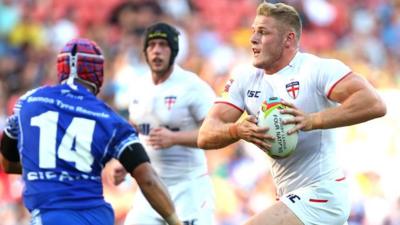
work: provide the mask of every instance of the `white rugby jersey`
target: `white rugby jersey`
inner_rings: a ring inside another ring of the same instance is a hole
[[[333,107],[337,104],[328,98],[333,87],[342,79],[351,72],[350,68],[339,61],[334,59],[324,59],[310,54],[298,52],[289,64],[275,74],[265,74],[264,70],[255,68],[238,74],[234,74],[227,84],[223,96],[216,103],[227,103],[235,107],[252,115],[257,115],[261,102],[270,97],[278,97],[292,103],[297,107],[307,113],[317,112],[329,107]],[[343,175],[337,163],[336,158],[334,131],[332,128],[327,130],[315,130],[306,132],[300,131],[298,144],[295,152],[287,158],[283,159],[274,159],[269,157],[272,166],[271,171],[278,190],[278,195],[282,195],[298,188],[306,186],[321,180],[338,178]]]
[[[135,88],[129,106],[129,119],[139,127],[139,137],[145,146],[151,160],[151,162],[162,179],[168,184],[176,183],[178,181],[203,175],[208,172],[205,154],[203,150],[179,145],[175,145],[169,148],[156,150],[145,143],[150,129],[162,126],[174,131],[187,131],[198,129],[202,120],[204,119],[215,100],[215,94],[211,87],[194,73],[184,70],[178,66],[174,65],[173,71],[169,78],[161,84],[155,85],[150,75],[141,77],[137,83],[133,84],[131,88]]]

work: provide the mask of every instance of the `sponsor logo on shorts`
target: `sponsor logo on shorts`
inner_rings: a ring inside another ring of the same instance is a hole
[[[301,200],[301,199],[298,195],[292,194],[290,194],[285,197],[287,198],[293,203],[295,203],[296,200]]]

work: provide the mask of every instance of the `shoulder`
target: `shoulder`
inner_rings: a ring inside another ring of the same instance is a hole
[[[174,70],[173,72],[175,76],[179,78],[179,80],[187,81],[198,82],[201,80],[197,74],[193,72],[183,68],[177,65],[174,66]]]
[[[23,102],[29,101],[29,99],[38,97],[41,98],[42,98],[43,101],[51,101],[48,97],[47,99],[46,95],[52,91],[49,90],[53,88],[53,86],[40,86],[42,87],[35,88],[28,91],[19,97],[18,101],[16,102],[16,106],[20,106],[25,103]],[[45,96],[46,97],[44,97],[41,96]],[[47,93],[45,94],[42,93]]]
[[[30,90],[23,94],[20,98],[20,100],[24,100],[31,96],[35,95],[36,94],[44,91],[45,92],[49,89],[53,88],[50,86],[40,86],[42,87],[35,88]]]
[[[235,83],[241,85],[246,85],[253,82],[258,82],[258,80],[263,78],[264,76],[264,71],[251,65],[236,65],[232,70],[230,74],[230,81],[228,82]]]
[[[352,70],[347,66],[347,65],[340,60],[334,58],[322,57],[307,53],[300,53],[300,59],[298,65],[300,67],[299,70],[306,74],[324,75],[338,74],[347,73]]]
[[[202,79],[201,79],[199,75],[193,72],[182,68],[176,65],[175,64],[174,72],[177,78],[176,80],[181,83],[186,87],[189,89],[191,88],[195,88],[199,87],[204,88],[211,88],[209,84],[205,81]]]
[[[101,107],[101,110],[95,112],[98,113],[98,116],[108,122],[105,123],[109,123],[112,124],[112,127],[118,129],[126,127],[131,127],[131,126],[126,118],[125,118],[104,102],[100,100],[98,100],[99,107]]]
[[[305,63],[313,64],[315,66],[322,68],[326,66],[344,65],[344,64],[341,60],[333,58],[317,56],[309,53],[299,53],[301,54],[302,62]]]
[[[100,107],[102,112],[109,115],[110,117],[120,119],[123,117],[114,110],[114,109],[105,102],[102,100],[95,97],[90,96],[90,99],[91,97],[92,101],[97,102],[97,106]]]

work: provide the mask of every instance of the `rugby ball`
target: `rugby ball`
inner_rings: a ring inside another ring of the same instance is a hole
[[[258,126],[263,127],[269,127],[268,133],[276,138],[272,143],[271,141],[272,146],[271,150],[266,153],[273,158],[283,158],[287,157],[293,153],[296,148],[298,140],[298,134],[297,132],[290,135],[287,134],[287,131],[294,127],[294,124],[283,124],[282,121],[288,118],[293,118],[293,115],[287,114],[282,114],[278,111],[287,107],[281,103],[281,99],[276,97],[272,97],[262,102],[258,115]]]

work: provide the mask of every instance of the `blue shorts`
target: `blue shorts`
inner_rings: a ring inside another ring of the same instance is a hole
[[[115,219],[113,210],[110,205],[105,205],[101,206],[87,209],[69,209],[39,210],[37,209],[32,211],[32,217],[29,225],[114,225]]]

